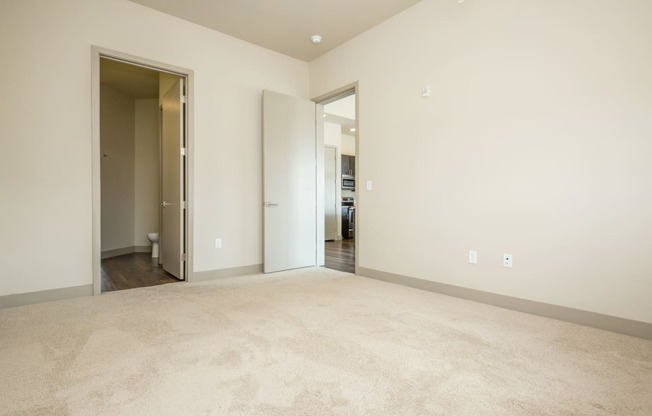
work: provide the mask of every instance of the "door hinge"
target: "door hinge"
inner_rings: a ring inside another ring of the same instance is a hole
[[[182,201],[181,203],[181,207],[182,209],[186,209],[186,201]]]
[[[187,96],[183,95],[182,94],[180,102],[185,104],[186,102],[186,97]]]
[[[181,256],[181,261],[187,261],[187,255],[186,253],[182,253]]]
[[[180,152],[181,156],[185,156],[186,154],[186,148],[184,147],[183,146],[180,150]]]

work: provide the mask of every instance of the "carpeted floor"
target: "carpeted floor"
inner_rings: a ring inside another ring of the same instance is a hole
[[[325,269],[312,268],[269,275],[256,275],[206,283],[169,285],[110,293],[99,296],[0,310],[0,415],[540,415],[652,415],[652,342],[497,308]]]

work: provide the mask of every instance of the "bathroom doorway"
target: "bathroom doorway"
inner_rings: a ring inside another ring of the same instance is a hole
[[[100,268],[99,290],[103,292],[170,283],[187,279],[187,168],[187,113],[185,103],[187,94],[184,76],[115,58],[99,55],[99,137],[100,239]]]

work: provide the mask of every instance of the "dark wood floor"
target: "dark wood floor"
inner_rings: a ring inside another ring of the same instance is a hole
[[[130,254],[103,259],[101,263],[102,279],[102,292],[105,292],[178,282],[180,281],[163,270],[156,262],[152,262],[151,253],[133,253]]]
[[[346,240],[334,241],[325,241],[325,267],[328,268],[351,273],[355,273],[355,239],[344,239]]]

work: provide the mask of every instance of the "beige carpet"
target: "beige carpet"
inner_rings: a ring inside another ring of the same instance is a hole
[[[0,415],[652,415],[652,342],[524,314],[333,271],[313,268],[265,276],[259,275],[199,284],[176,284],[111,293],[101,296],[0,310]]]

